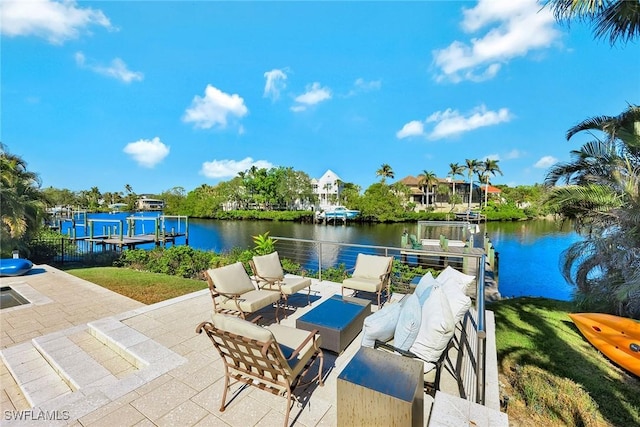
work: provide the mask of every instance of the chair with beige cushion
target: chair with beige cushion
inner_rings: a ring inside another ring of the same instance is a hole
[[[258,289],[254,286],[241,261],[233,264],[213,269],[207,270],[208,282],[213,302],[215,313],[226,313],[239,314],[244,320],[246,313],[252,313],[278,302],[280,298],[280,294],[268,290]],[[276,310],[275,317],[278,318],[278,304],[276,304]]]
[[[225,382],[220,411],[224,411],[226,407],[226,397],[230,385],[241,382],[278,395],[286,394],[287,402],[284,423],[287,427],[291,407],[294,389],[303,383],[299,382],[305,376],[316,359],[319,359],[318,373],[305,384],[317,380],[322,387],[323,352],[320,348],[321,338],[317,330],[311,332],[276,324],[264,328],[245,320],[236,317],[214,314],[211,322],[202,322],[196,329],[197,333],[206,332],[224,362],[225,374]]]
[[[381,293],[384,288],[387,292],[387,299],[390,294],[390,280],[393,258],[389,257],[374,255],[370,255],[359,253],[356,262],[352,276],[343,280],[342,285],[342,292],[343,296],[345,288],[356,290],[356,292],[361,291],[377,293],[378,305],[381,306]]]
[[[285,301],[284,302],[286,307],[289,296],[307,288],[307,297],[308,305],[310,302],[310,295],[311,279],[303,277],[285,277],[281,262],[277,251],[270,254],[259,256],[254,256],[250,264],[259,287],[263,289],[271,290],[280,292]]]

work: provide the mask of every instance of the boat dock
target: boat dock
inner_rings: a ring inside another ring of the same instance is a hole
[[[85,214],[81,221],[72,220],[66,231],[73,242],[86,242],[94,246],[134,249],[140,245],[153,244],[157,246],[164,246],[168,244],[176,244],[177,239],[184,238],[184,244],[188,246],[189,242],[189,225],[187,216],[162,215],[155,217],[145,217],[129,216],[124,219],[88,219]],[[152,222],[152,233],[146,232],[144,225],[136,227],[136,223]],[[101,225],[102,227],[101,233],[95,230]],[[172,227],[167,227],[167,223],[171,223]]]

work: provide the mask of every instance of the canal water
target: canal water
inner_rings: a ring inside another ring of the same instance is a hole
[[[538,296],[562,300],[571,300],[572,288],[562,277],[559,266],[561,253],[580,238],[571,228],[569,224],[546,220],[518,222],[492,222],[480,225],[480,235],[487,233],[499,253],[499,288],[503,297]],[[268,232],[273,236],[334,242],[398,247],[405,228],[411,234],[417,234],[417,224],[359,224],[339,225],[305,224],[289,222],[253,221],[227,221],[196,219],[189,219],[189,245],[197,249],[221,252],[237,248],[250,248],[254,246],[252,236]],[[130,215],[126,213],[112,214],[89,214],[89,218],[123,219]],[[145,226],[150,230],[138,230],[135,232],[151,232],[153,222],[138,221],[135,228]],[[173,227],[184,232],[184,224],[173,224],[168,220],[165,226],[169,231]],[[437,238],[441,230],[433,230],[434,236],[422,236]],[[151,218],[153,213],[144,215]],[[185,241],[179,238],[178,243]]]

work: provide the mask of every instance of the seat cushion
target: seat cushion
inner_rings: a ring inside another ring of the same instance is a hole
[[[369,255],[360,253],[357,257],[356,264],[353,275],[355,277],[363,278],[378,279],[388,271],[390,262],[393,258],[374,255]]]
[[[241,262],[236,262],[236,263],[214,269],[207,270],[207,273],[213,282],[215,288],[218,292],[230,294],[243,294],[256,289]]]
[[[282,352],[287,360],[299,345],[309,336],[310,332],[308,331],[286,326],[279,324],[271,324],[267,329],[272,333]],[[313,345],[313,340],[309,340],[298,354],[296,359],[288,361],[292,377],[297,376],[302,370],[307,362],[313,355],[316,350]],[[317,348],[321,343],[321,336],[317,333],[316,337]]]
[[[296,293],[303,289],[311,286],[311,279],[309,278],[290,276],[286,276],[281,283],[281,289],[284,294],[289,295]]]
[[[260,256],[253,256],[253,262],[256,269],[254,273],[261,277],[274,280],[283,278],[284,274],[279,257],[278,252],[274,252],[269,254]]]
[[[408,351],[417,337],[419,331],[422,317],[422,310],[420,305],[418,296],[414,293],[405,298],[400,304],[401,305],[400,312],[394,335],[394,346],[402,350]]]
[[[401,310],[401,303],[385,304],[381,309],[368,316],[364,319],[361,345],[367,347],[373,347],[376,339],[385,342],[393,338],[400,314]]]
[[[455,327],[454,320],[449,303],[441,287],[436,286],[432,289],[430,297],[427,300],[422,308],[422,315],[421,322],[417,336],[409,350],[425,361],[432,362],[436,362],[440,357],[447,346],[455,331]]]
[[[382,284],[381,280],[378,278],[354,277],[343,279],[342,286],[351,289],[369,292],[377,292],[381,290]]]
[[[268,306],[273,303],[277,302],[280,298],[280,293],[267,290],[251,290],[253,291],[246,292],[242,294],[238,301],[241,310],[246,313],[251,313]],[[236,302],[233,300],[220,295],[216,300],[219,305],[223,308],[231,310],[237,310]]]

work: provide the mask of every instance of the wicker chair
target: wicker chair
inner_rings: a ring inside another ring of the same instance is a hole
[[[391,275],[393,258],[375,255],[370,255],[359,253],[356,262],[352,276],[344,279],[342,283],[342,295],[344,295],[344,289],[347,288],[357,291],[373,292],[377,294],[377,298],[378,306],[381,307],[381,294],[383,289],[386,289],[388,298],[390,294],[390,279]]]
[[[303,385],[300,380],[306,375],[316,359],[320,359],[318,373],[304,385],[317,380],[322,387],[323,352],[320,348],[321,338],[317,330],[310,332],[277,324],[264,328],[245,320],[236,317],[214,314],[212,322],[203,322],[195,329],[198,334],[205,332],[220,355],[225,367],[225,382],[220,411],[225,411],[227,393],[231,385],[241,382],[278,395],[286,394],[287,402],[284,423],[287,427],[295,387]]]
[[[307,303],[310,304],[310,295],[311,279],[303,277],[285,277],[284,273],[277,251],[270,254],[259,256],[254,256],[250,262],[250,264],[259,287],[263,289],[279,291],[284,300],[284,305],[287,306],[289,296],[307,288]]]
[[[207,270],[207,276],[209,287],[213,301],[214,309],[214,313],[221,313],[236,314],[245,319],[247,313],[252,313],[270,305],[276,303],[275,319],[278,319],[278,302],[280,298],[280,294],[268,290],[256,289],[254,285],[241,262],[213,269]]]

